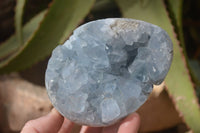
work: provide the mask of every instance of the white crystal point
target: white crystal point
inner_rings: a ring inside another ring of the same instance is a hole
[[[172,43],[166,32],[158,26],[142,21],[130,19],[118,18],[111,18],[109,19],[103,19],[87,23],[79,27],[74,31],[72,36],[62,45],[58,46],[53,52],[48,64],[46,72],[45,81],[48,94],[51,101],[54,106],[62,115],[75,122],[80,124],[92,126],[107,126],[112,124],[131,113],[135,111],[145,102],[152,90],[153,84],[160,84],[164,79],[169,70],[171,64],[173,52]]]

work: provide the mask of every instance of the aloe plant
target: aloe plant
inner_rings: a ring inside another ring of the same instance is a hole
[[[166,30],[172,39],[174,48],[174,57],[170,71],[165,81],[167,90],[181,116],[190,129],[194,132],[200,132],[200,110],[197,96],[195,94],[194,86],[200,86],[200,79],[198,74],[200,73],[200,66],[196,60],[192,60],[188,57],[184,37],[182,19],[183,15],[183,0],[131,0],[95,0],[71,0],[54,0],[51,4],[51,6],[32,18],[29,22],[22,26],[23,17],[24,11],[25,13],[26,0],[17,0],[15,15],[15,23],[16,33],[0,45],[0,73],[7,73],[22,70],[34,64],[48,56],[57,45],[63,43],[78,25],[86,20],[101,18],[106,17],[105,12],[112,10],[113,12],[113,17],[116,17],[116,8],[121,11],[121,17],[143,20],[157,25]]]

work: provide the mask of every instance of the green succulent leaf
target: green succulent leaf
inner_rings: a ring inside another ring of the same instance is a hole
[[[77,1],[75,6],[75,10],[68,21],[68,23],[67,27],[66,27],[63,35],[59,42],[60,43],[62,44],[68,37],[78,24],[82,23],[81,22],[84,18],[89,12],[92,8],[93,4],[94,6],[95,0],[89,0],[85,1],[86,2],[80,0],[75,0]],[[88,1],[88,4],[87,2]]]
[[[182,10],[183,0],[175,0],[177,1],[171,0],[165,0],[168,7],[169,7],[170,13],[173,13],[173,16],[176,21],[178,27],[182,27]]]
[[[89,0],[85,1],[81,0],[54,0],[45,17],[41,23],[37,31],[33,33],[31,37],[21,49],[15,54],[10,58],[0,63],[0,73],[2,73],[20,70],[28,67],[50,54],[53,49],[58,45],[58,43],[61,39],[61,37],[63,42],[63,34],[65,37],[69,35],[72,31],[81,21],[88,13],[92,6],[94,2],[94,0]]]
[[[15,9],[15,25],[16,35],[14,35],[11,37],[5,42],[0,45],[0,60],[5,59],[9,56],[13,54],[22,44],[23,46],[23,37],[22,22],[22,18],[25,4],[26,0],[17,0],[16,3],[17,3]]]
[[[142,20],[155,24],[161,27],[168,32],[169,35],[173,42],[174,54],[172,65],[168,74],[165,81],[168,89],[168,93],[171,95],[177,109],[180,113],[180,114],[184,119],[188,126],[195,132],[200,132],[200,125],[199,127],[200,119],[200,111],[199,107],[192,83],[185,63],[185,59],[182,52],[180,47],[179,42],[175,36],[174,37],[174,32],[165,8],[163,1],[159,0],[149,0],[144,2],[140,0],[116,0],[121,10],[124,17]]]
[[[182,12],[183,0],[175,0],[177,1],[169,0],[165,0],[166,5],[168,13],[174,27],[174,30],[176,34],[178,39],[180,42],[180,46],[184,47],[183,48],[183,52],[185,56],[186,60],[188,60],[187,57],[187,55],[185,45],[183,33],[182,22]]]
[[[17,2],[15,10],[15,27],[18,40],[20,45],[23,45],[23,39],[22,26],[22,22],[23,16],[24,8],[26,1],[27,0],[19,0],[15,1]]]
[[[198,61],[197,60],[188,58],[186,49],[184,37],[183,33],[182,20],[182,12],[183,0],[175,0],[177,1],[169,0],[165,0],[166,5],[167,5],[170,16],[171,19],[175,29],[175,31],[180,41],[180,44],[183,48],[183,52],[185,56],[188,67],[190,71],[191,76],[196,86],[195,85],[197,94],[199,95],[200,89],[199,90],[200,84],[200,76],[199,78],[200,70],[200,66]],[[194,29],[195,28],[191,28],[190,30],[193,37],[198,40],[199,36],[196,33]]]
[[[0,45],[0,58],[1,62],[6,62],[7,59],[12,58],[16,52],[20,49],[20,43],[17,38],[17,37],[16,33],[15,35],[11,36],[8,40]],[[24,42],[26,42],[30,39],[31,35],[32,35],[39,25],[41,21],[44,17],[44,15],[46,11],[44,11],[40,13],[39,14],[32,18],[32,20],[25,25],[22,29],[23,38]]]

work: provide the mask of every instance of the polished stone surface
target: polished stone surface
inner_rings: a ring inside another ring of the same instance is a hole
[[[159,27],[149,23],[137,20],[129,19],[121,19],[105,19],[89,22],[79,27],[74,31],[72,36],[62,45],[58,46],[53,52],[47,67],[45,81],[48,94],[53,105],[62,115],[75,122],[81,124],[93,126],[107,126],[116,122],[120,119],[137,110],[147,99],[152,90],[154,84],[158,85],[163,81],[170,67],[173,53],[172,43],[166,32]]]

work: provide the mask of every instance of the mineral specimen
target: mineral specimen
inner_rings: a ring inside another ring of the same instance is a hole
[[[62,45],[58,46],[53,52],[47,67],[45,81],[48,94],[53,105],[62,115],[75,122],[80,124],[94,126],[107,126],[112,124],[131,113],[137,110],[147,99],[152,90],[154,84],[160,84],[164,79],[170,67],[173,53],[172,43],[167,33],[158,26],[145,22],[131,19],[115,18],[105,19],[90,22],[83,25],[76,29],[71,37]]]

